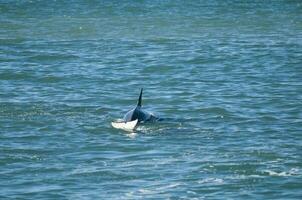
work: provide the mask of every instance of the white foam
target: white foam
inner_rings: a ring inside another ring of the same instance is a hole
[[[144,189],[140,189],[137,191],[143,194],[154,194],[155,192],[150,190]]]
[[[172,188],[174,188],[181,185],[181,183],[175,183],[173,184],[167,185],[160,187],[159,187],[155,189],[160,191]]]
[[[269,176],[290,176],[299,175],[299,169],[295,168],[290,169],[287,173],[286,171],[278,172],[271,170],[265,170],[264,172],[268,173]]]
[[[206,178],[202,180],[199,180],[198,183],[201,184],[209,184],[207,183],[214,184],[222,184],[224,182],[223,179],[217,178]]]
[[[137,135],[137,133],[133,132],[132,133],[126,134],[129,138],[134,139]]]

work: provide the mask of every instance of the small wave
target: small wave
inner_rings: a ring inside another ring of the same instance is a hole
[[[265,170],[263,171],[264,173],[269,175],[270,176],[291,176],[298,175],[299,173],[299,169],[295,168],[293,168],[288,171],[289,172],[283,171],[279,172],[271,170]]]
[[[151,190],[145,189],[139,189],[138,192],[142,194],[155,194],[156,192]]]
[[[154,188],[150,189],[143,188],[138,190],[138,193],[145,194],[156,194],[170,189],[175,188],[184,184],[180,183],[171,183],[173,184],[169,184],[161,186],[154,186]]]
[[[156,190],[160,191],[164,191],[168,189],[177,187],[183,184],[179,183],[174,183],[172,184],[171,184],[163,186],[156,188]]]
[[[205,178],[205,179],[197,181],[198,184],[212,184],[219,185],[224,183],[224,180],[219,178]]]
[[[94,174],[100,172],[100,169],[97,167],[86,167],[88,166],[85,167],[77,168],[73,170],[68,174],[70,175],[85,176],[86,176],[90,174]],[[105,161],[104,163],[106,163]],[[105,167],[105,164],[104,165]]]

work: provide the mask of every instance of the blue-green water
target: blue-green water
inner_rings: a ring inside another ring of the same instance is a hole
[[[0,199],[302,199],[302,2],[298,0],[250,1],[61,1],[2,1],[0,3]],[[143,104],[145,109],[153,112],[166,120],[157,123],[141,125],[133,134],[111,128],[110,122],[118,118],[135,105],[141,86],[145,89]]]

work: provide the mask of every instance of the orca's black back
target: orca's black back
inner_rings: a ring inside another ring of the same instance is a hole
[[[146,121],[148,117],[145,113],[145,112],[141,110],[139,106],[136,107],[128,112],[124,117],[124,121],[126,122],[133,121],[137,119],[138,119],[139,122]]]

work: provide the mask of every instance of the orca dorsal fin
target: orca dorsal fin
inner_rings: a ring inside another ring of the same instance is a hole
[[[141,108],[142,102],[142,98],[143,88],[141,88],[141,89],[138,101],[137,106],[140,106]]]

